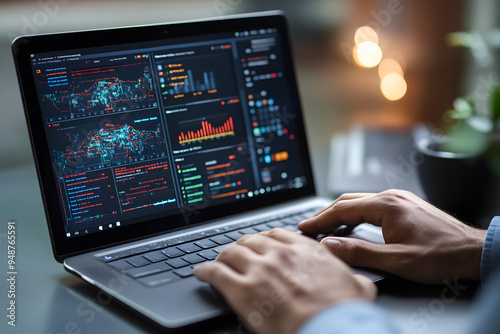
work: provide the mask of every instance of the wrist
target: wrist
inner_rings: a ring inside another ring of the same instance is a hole
[[[464,265],[460,274],[460,278],[469,279],[480,280],[481,276],[481,262],[483,249],[487,233],[487,230],[483,230],[474,228],[472,228],[467,241],[467,252],[464,253]]]

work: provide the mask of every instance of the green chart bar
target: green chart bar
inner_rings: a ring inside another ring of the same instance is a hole
[[[203,191],[199,191],[201,192],[192,193],[187,195],[188,199],[190,197],[203,195]]]
[[[196,180],[201,178],[201,175],[195,175],[197,176],[193,176],[185,178],[182,180],[181,181],[187,182],[189,181]]]
[[[202,187],[204,185],[201,183],[193,185],[189,186],[187,186],[186,185],[185,190],[189,190]]]
[[[182,173],[186,173],[193,172],[197,171],[197,168],[195,167],[191,168],[183,170],[182,169]]]
[[[198,198],[188,201],[188,204],[190,204],[202,201],[204,199],[202,198]]]

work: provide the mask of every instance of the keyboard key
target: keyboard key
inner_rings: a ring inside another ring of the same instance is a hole
[[[201,239],[207,237],[201,233],[194,233],[192,234],[186,235],[179,238],[184,242],[187,242]]]
[[[217,257],[218,253],[213,250],[208,250],[197,253],[197,254],[203,257],[208,260],[213,260]]]
[[[212,250],[216,252],[218,254],[226,247],[230,244],[225,244],[227,245],[224,245],[217,247],[213,249]]]
[[[143,255],[146,259],[154,263],[159,262],[163,260],[167,260],[168,258],[160,251],[155,251]]]
[[[214,242],[208,239],[206,239],[204,240],[196,241],[194,244],[202,248],[203,249],[207,249],[212,248],[217,246],[218,245]]]
[[[132,253],[136,255],[144,253],[149,251],[150,249],[145,246],[141,246],[141,247],[134,248],[130,250]]]
[[[130,251],[132,250],[123,250],[125,251],[121,251],[111,254],[119,258],[124,258],[129,257],[133,255],[135,255]]]
[[[296,218],[300,220],[298,221],[301,221],[309,218],[313,216],[316,212],[311,212],[307,211],[309,212],[302,213],[295,216],[292,218]]]
[[[193,264],[200,263],[205,261],[207,260],[203,257],[197,254],[190,254],[186,256],[181,258],[183,260],[189,263],[189,264]]]
[[[185,267],[180,269],[174,270],[174,273],[178,275],[183,278],[188,277],[193,275],[193,268],[189,267]]]
[[[283,223],[278,220],[270,222],[267,223],[267,224],[270,228],[283,227],[284,225]]]
[[[180,277],[172,272],[173,271],[167,271],[169,272],[165,272],[140,278],[139,277],[138,281],[150,287],[154,287],[159,285],[164,284],[170,283],[180,279]]]
[[[247,222],[242,222],[231,225],[230,228],[232,230],[240,229],[248,227],[252,225],[254,223],[250,221],[245,221]]]
[[[177,245],[182,243],[183,241],[179,238],[173,238],[175,239],[170,239],[165,241],[166,245],[169,247]]]
[[[253,229],[257,230],[259,232],[268,231],[270,228],[265,224],[260,224],[262,225],[253,226]]]
[[[118,258],[120,257],[111,254],[111,255],[102,256],[100,259],[102,261],[107,263],[113,261],[120,259]]]
[[[238,231],[234,231],[227,233],[224,235],[230,238],[235,241],[241,237],[241,233]]]
[[[135,267],[139,267],[147,265],[151,263],[151,262],[142,256],[138,255],[139,256],[136,256],[126,259],[126,261]]]
[[[289,217],[281,219],[281,222],[286,225],[297,225],[303,219],[299,219],[296,217]]]
[[[109,265],[113,267],[115,269],[119,271],[123,271],[129,269],[134,268],[132,265],[125,260],[123,259],[112,262],[110,262]]]
[[[217,229],[213,229],[207,230],[201,233],[206,237],[209,237],[215,235],[220,234],[224,232],[222,229],[218,228]]]
[[[179,249],[186,253],[191,253],[196,252],[201,250],[202,248],[198,246],[193,243],[187,243],[189,244],[184,244],[177,247]]]
[[[233,240],[224,235],[218,235],[211,238],[209,239],[211,240],[219,245],[222,245],[227,244],[233,242]]]
[[[284,229],[289,230],[293,232],[299,232],[299,230],[297,226],[293,225],[287,225],[283,227]]]
[[[172,267],[163,262],[159,263],[153,264],[143,267],[130,269],[125,271],[128,275],[134,278],[137,278],[154,274],[167,271],[172,270]]]
[[[246,228],[242,230],[239,230],[239,233],[243,235],[246,234],[253,234],[257,233],[257,229],[256,231],[255,229],[250,227],[251,228]]]
[[[165,242],[157,242],[147,245],[147,247],[151,250],[156,250],[164,248],[168,247],[167,246]]]
[[[175,258],[186,254],[182,251],[175,247],[170,247],[172,248],[168,248],[160,252],[162,252],[162,253],[170,258]]]
[[[174,258],[176,259],[167,260],[166,263],[176,269],[184,267],[189,265],[189,263],[180,258]]]
[[[264,219],[255,220],[252,225],[264,224],[264,223],[275,220],[277,218],[273,217],[268,217]]]

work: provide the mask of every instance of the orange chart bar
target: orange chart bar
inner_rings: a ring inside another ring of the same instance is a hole
[[[226,163],[224,164],[223,164],[207,167],[206,170],[213,170],[223,168],[230,167],[231,165],[231,163]]]
[[[178,138],[180,144],[188,143],[189,142],[205,140],[213,138],[221,137],[230,135],[234,135],[234,127],[232,117],[229,117],[227,121],[222,125],[217,127],[213,127],[211,123],[204,121],[201,122],[201,129],[194,131],[188,131],[187,133],[181,132]]]
[[[240,190],[227,193],[220,194],[213,196],[212,195],[212,199],[214,199],[226,197],[235,195],[248,192],[248,189],[242,189],[244,190]]]
[[[225,176],[238,174],[240,173],[244,173],[246,170],[243,168],[240,169],[226,172],[225,172],[217,174],[211,175],[210,175],[206,178],[209,179],[217,178]]]

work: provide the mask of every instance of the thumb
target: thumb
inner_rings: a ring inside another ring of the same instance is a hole
[[[362,240],[353,238],[339,238],[327,237],[320,242],[325,246],[335,255],[345,262],[353,266],[356,266],[381,270],[391,272],[390,267],[391,263],[395,263],[394,259],[395,251],[391,245],[381,244],[377,244]]]

